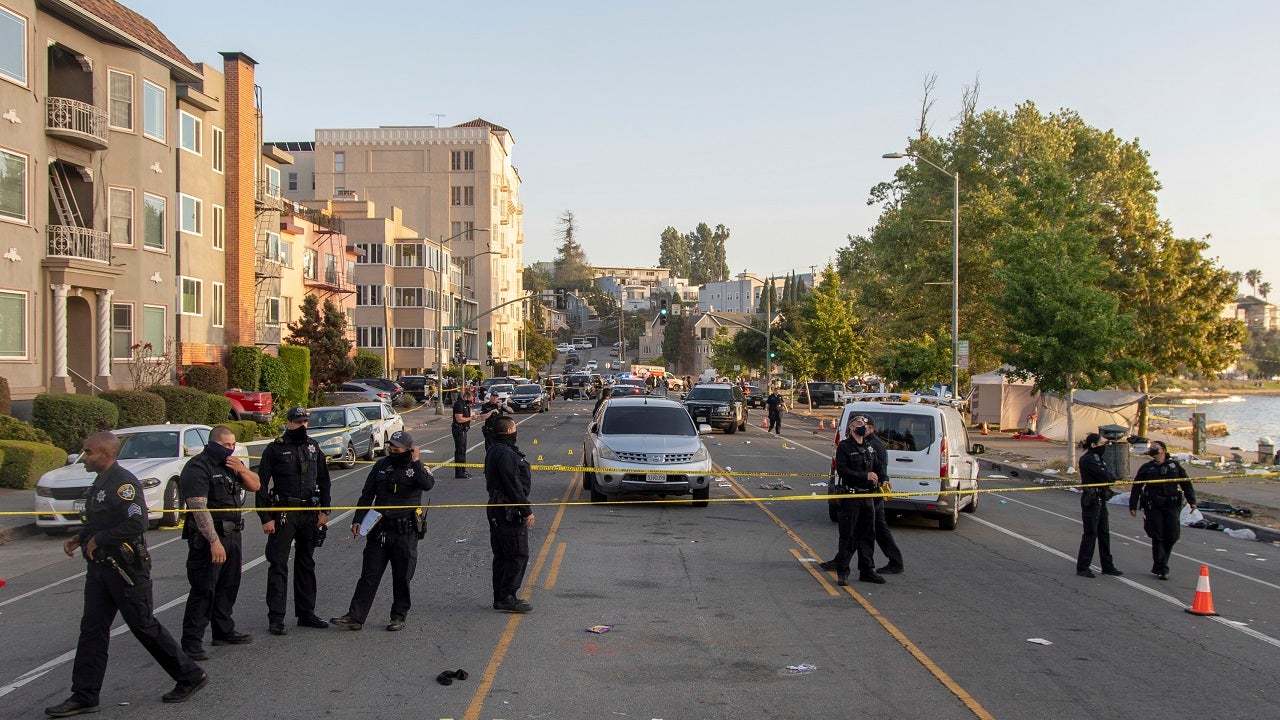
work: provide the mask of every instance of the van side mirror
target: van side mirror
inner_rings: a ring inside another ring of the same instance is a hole
[[[985,454],[985,447],[982,443],[977,443],[972,446],[970,453],[976,455]]]
[[[597,434],[599,429],[597,424],[599,423],[593,422],[588,426],[588,433],[593,435]]]

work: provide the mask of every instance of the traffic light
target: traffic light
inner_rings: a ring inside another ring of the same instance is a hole
[[[668,313],[668,301],[666,298],[662,298],[659,302],[659,306],[658,319],[660,324],[665,325],[667,321]]]
[[[769,358],[771,359],[775,359],[777,355],[776,352],[771,350],[769,353]]]
[[[492,331],[487,331],[486,336],[486,348],[488,357],[492,359],[493,353],[493,335]]]
[[[555,288],[555,310],[566,310],[566,288]]]

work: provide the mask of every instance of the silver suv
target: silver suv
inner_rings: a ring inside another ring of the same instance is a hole
[[[591,502],[604,502],[612,496],[629,493],[661,496],[692,494],[694,506],[706,507],[713,473],[711,457],[699,434],[711,432],[708,425],[695,426],[689,414],[680,403],[668,399],[648,397],[623,397],[606,400],[584,437],[583,460],[583,487],[591,493]]]

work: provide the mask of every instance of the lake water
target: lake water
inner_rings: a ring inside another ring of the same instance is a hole
[[[1212,400],[1197,400],[1185,399],[1178,402],[1179,407],[1161,407],[1152,409],[1158,415],[1172,418],[1189,423],[1192,412],[1205,412],[1208,422],[1225,422],[1230,434],[1222,438],[1211,438],[1209,442],[1216,445],[1237,446],[1245,450],[1256,450],[1258,438],[1266,436],[1280,444],[1280,396],[1245,395]]]

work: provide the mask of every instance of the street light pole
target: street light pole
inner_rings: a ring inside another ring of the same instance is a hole
[[[439,266],[437,270],[437,331],[435,346],[435,373],[437,385],[435,396],[435,415],[440,416],[444,414],[442,397],[444,388],[444,381],[442,373],[442,348],[444,297],[445,256],[444,251],[445,244],[457,238],[472,232],[489,232],[489,228],[476,228],[469,230],[465,230],[447,238],[442,238],[440,242],[441,253]]]
[[[923,156],[908,152],[886,153],[882,157],[886,159],[898,159],[910,157],[923,162],[954,179],[953,191],[952,278],[952,356],[952,397],[958,399],[959,348],[958,319],[959,286],[958,282],[959,254],[959,224],[960,218],[959,201],[960,171],[951,172]]]

